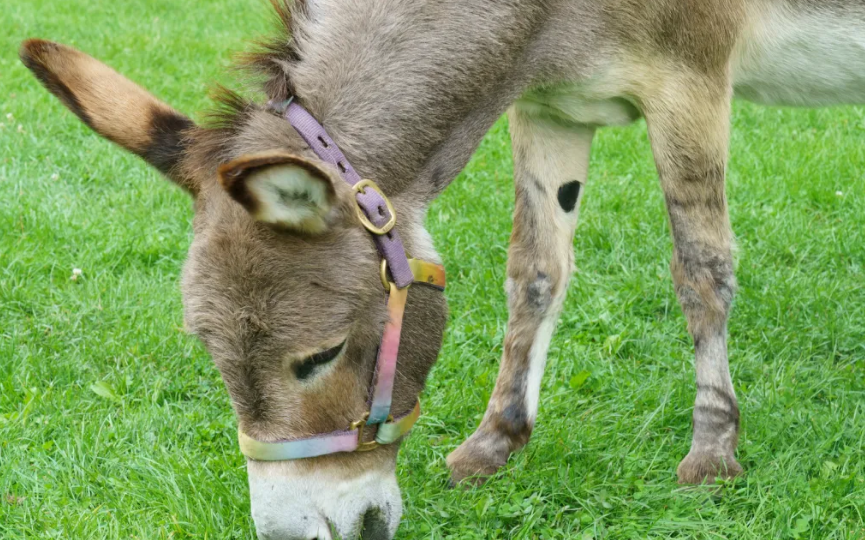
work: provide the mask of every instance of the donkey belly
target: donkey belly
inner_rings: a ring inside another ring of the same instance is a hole
[[[733,61],[734,95],[747,100],[772,105],[812,106],[852,103],[865,103],[865,7],[850,0],[839,2],[821,2],[811,1],[794,3],[780,2],[754,12],[750,23],[739,40]]]

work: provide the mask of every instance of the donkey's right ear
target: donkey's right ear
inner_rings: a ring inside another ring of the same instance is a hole
[[[347,183],[335,179],[336,172],[315,161],[280,151],[272,151],[257,154],[245,155],[219,167],[218,176],[220,183],[232,198],[243,206],[255,219],[290,231],[302,233],[321,233],[338,224],[357,223],[353,195]]]
[[[194,179],[185,177],[180,171],[189,132],[195,127],[192,121],[157,99],[145,90],[104,64],[81,52],[60,44],[31,38],[22,44],[19,54],[22,61],[52,94],[56,96],[87,125],[99,134],[139,156],[193,194],[199,190]]]

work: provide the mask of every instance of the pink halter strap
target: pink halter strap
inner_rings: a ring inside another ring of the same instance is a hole
[[[359,219],[367,230],[371,232],[382,257],[381,278],[385,289],[388,318],[381,339],[373,381],[370,392],[370,410],[363,417],[350,425],[348,429],[306,438],[269,442],[258,441],[239,431],[240,450],[250,459],[267,461],[280,461],[307,458],[340,452],[364,451],[397,441],[409,431],[420,415],[420,402],[416,403],[413,409],[395,418],[390,414],[403,317],[409,286],[413,283],[425,283],[441,290],[445,289],[445,272],[442,266],[434,263],[408,258],[398,233],[395,228],[396,214],[389,200],[375,183],[361,178],[335,143],[312,115],[292,99],[279,104],[269,103],[270,107],[285,117],[320,159],[335,167],[345,181],[355,189]],[[374,440],[363,442],[365,426],[378,426]]]

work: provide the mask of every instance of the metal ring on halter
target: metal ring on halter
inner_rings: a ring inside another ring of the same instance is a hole
[[[364,443],[363,438],[365,426],[370,413],[366,412],[361,419],[351,423],[349,427],[349,431],[353,431],[357,430],[358,434],[357,435],[358,441],[356,451],[361,452],[369,451],[375,449],[378,445],[377,441],[374,440]]]
[[[380,266],[380,276],[381,282],[386,292],[389,293],[393,284],[388,278],[387,259],[382,258]]]

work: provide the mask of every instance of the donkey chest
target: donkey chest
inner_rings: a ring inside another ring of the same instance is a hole
[[[639,110],[628,100],[608,92],[600,91],[591,81],[587,83],[564,83],[527,92],[520,100],[520,107],[541,116],[550,117],[568,123],[592,126],[628,125],[642,116]]]

